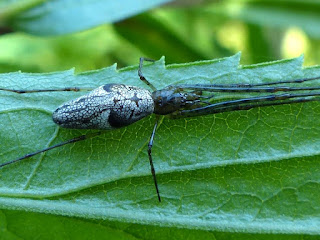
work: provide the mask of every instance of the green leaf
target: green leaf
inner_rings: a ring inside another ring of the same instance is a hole
[[[41,239],[52,239],[52,235],[56,239],[106,239],[130,239],[162,240],[171,239],[187,239],[191,240],[208,239],[230,239],[245,240],[249,239],[262,240],[307,240],[318,239],[318,236],[303,235],[271,234],[260,234],[234,233],[189,229],[176,228],[172,227],[164,227],[108,221],[94,221],[83,219],[57,216],[46,214],[20,212],[18,211],[4,210],[0,214],[0,229],[2,239],[28,239],[33,240],[35,235]]]
[[[95,221],[84,219],[58,216],[47,214],[31,213],[7,210],[0,211],[0,230],[2,239],[28,239],[33,240],[36,235],[39,239],[48,240],[53,238],[57,240],[60,239],[104,239],[108,240],[113,239],[141,239],[152,240],[183,239],[195,240],[204,239],[230,239],[245,240],[249,239],[262,240],[306,240],[318,239],[318,236],[295,235],[279,234],[261,234],[233,233],[212,231],[189,229],[175,228],[174,226],[168,227],[162,227],[138,224],[124,223],[113,221]]]
[[[53,1],[46,1],[28,10],[15,15],[17,11],[13,11],[11,6],[8,4],[5,9],[0,12],[0,19],[4,18],[12,28],[18,31],[22,31],[37,35],[58,35],[82,31],[102,24],[116,22],[145,11],[152,8],[171,1],[172,0],[156,0],[152,1],[144,0],[135,1],[129,0],[120,0],[116,1],[104,0],[85,0],[80,2],[76,0],[71,0],[67,1],[63,0],[57,0]],[[20,9],[22,9],[21,5],[22,3],[18,4]],[[27,0],[25,3],[28,4]]]
[[[319,178],[320,106],[318,102],[277,106],[176,120],[163,118],[158,127],[152,152],[163,202],[158,203],[148,163],[147,146],[154,122],[154,116],[148,117],[128,127],[106,132],[101,136],[81,142],[64,146],[46,153],[4,168],[0,172],[0,208],[81,217],[87,219],[104,219],[166,227],[173,226],[191,229],[214,230],[234,232],[319,234],[320,204]],[[51,112],[61,104],[84,93],[63,92],[23,94],[21,95],[0,91],[0,161],[6,162],[28,153],[91,131],[63,129],[56,126],[51,119]],[[228,58],[165,66],[163,58],[153,64],[144,67],[143,73],[159,89],[171,84],[188,83],[257,83],[316,76],[320,75],[319,67],[302,69],[303,58],[299,58],[248,66],[239,67],[239,54]],[[118,70],[113,66],[105,69],[74,75],[73,70],[46,74],[9,73],[0,75],[0,88],[29,89],[46,89],[76,86],[81,87],[95,87],[109,83],[121,83],[145,87],[137,75],[137,66]],[[319,80],[302,85],[317,85]]]

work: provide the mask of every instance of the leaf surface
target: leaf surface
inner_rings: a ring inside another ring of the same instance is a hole
[[[59,148],[0,170],[0,208],[55,214],[93,219],[104,219],[160,226],[173,226],[194,229],[265,233],[296,233],[319,234],[320,199],[319,180],[320,106],[318,102],[307,103],[259,108],[249,110],[174,120],[163,117],[158,128],[152,152],[163,202],[158,204],[148,162],[147,146],[154,122],[154,116],[148,117],[128,127],[106,132],[98,137]],[[51,121],[51,112],[61,104],[84,93],[63,92],[23,94],[21,95],[0,91],[0,161],[5,162],[34,151],[91,131],[61,129]],[[303,58],[299,58],[248,66],[239,66],[239,54],[228,58],[165,66],[164,58],[143,68],[144,75],[159,89],[171,84],[186,83],[257,83],[320,76],[319,67],[302,69]],[[43,89],[69,87],[95,87],[109,83],[118,83],[146,87],[138,78],[136,65],[118,71],[115,66],[99,70],[74,75],[73,70],[46,74],[9,73],[0,75],[0,88],[31,89]],[[319,85],[319,80],[302,84],[306,86]]]

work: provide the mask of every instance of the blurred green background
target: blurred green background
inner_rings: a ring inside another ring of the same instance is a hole
[[[167,64],[188,62],[230,56],[240,51],[242,52],[241,61],[243,65],[296,57],[305,54],[305,66],[318,65],[320,58],[319,40],[320,36],[320,1],[312,0],[224,0],[219,1],[207,0],[182,0],[178,1],[162,0],[14,0],[0,0],[0,72],[10,72],[20,70],[24,72],[50,72],[75,68],[77,73],[101,68],[117,63],[119,68],[131,65],[137,65],[139,57],[143,56],[155,59],[165,56]],[[9,210],[0,210],[0,240],[4,234],[12,235],[12,239],[19,239],[15,233],[19,233],[26,239],[34,239],[34,235],[48,235],[48,239],[87,239],[83,232],[87,232],[90,237],[101,232],[99,239],[140,239],[286,239],[319,239],[319,236],[293,235],[268,235],[240,233],[225,234],[221,232],[212,232],[201,230],[189,230],[174,228],[161,228],[157,226],[92,220]]]
[[[144,10],[142,1],[137,1],[134,6],[127,6],[125,1],[118,1],[118,5],[112,1],[101,1],[104,7],[109,4],[110,13],[105,10],[99,12],[100,6],[93,5],[90,1],[80,1],[84,8],[76,8],[77,1],[68,1],[70,6],[62,6],[63,1],[53,1],[29,0],[1,0],[0,5],[0,25],[1,29],[0,42],[0,72],[8,72],[20,70],[24,72],[49,72],[75,68],[77,72],[101,68],[117,62],[119,67],[137,64],[140,56],[158,59],[164,54],[167,63],[177,63],[224,57],[232,55],[237,52],[242,51],[241,64],[250,64],[294,57],[304,54],[305,58],[305,65],[316,65],[319,61],[320,15],[319,17],[320,1],[291,0],[265,1],[256,0],[252,1],[203,1],[199,0],[179,1],[161,1],[167,4],[156,3]],[[125,16],[120,14],[112,19],[108,19],[111,13],[120,13],[119,8],[130,7],[131,12],[136,5],[135,10]],[[61,21],[59,30],[49,28],[50,24],[54,24]],[[74,16],[87,14],[91,17],[84,19],[75,19]],[[65,11],[67,18],[62,18],[61,8]],[[53,17],[55,11],[60,13]],[[100,14],[102,18],[94,18]]]

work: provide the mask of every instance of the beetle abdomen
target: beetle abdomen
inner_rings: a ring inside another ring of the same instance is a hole
[[[53,114],[53,121],[62,127],[67,128],[94,129],[109,129],[118,128],[129,125],[139,120],[148,115],[152,114],[154,110],[154,103],[150,91],[136,87],[119,84],[107,84],[98,88],[83,96],[65,103],[56,109]]]

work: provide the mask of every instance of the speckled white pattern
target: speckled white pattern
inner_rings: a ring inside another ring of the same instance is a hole
[[[152,114],[154,110],[154,103],[150,91],[136,87],[119,84],[107,84],[98,88],[83,96],[65,103],[56,109],[53,114],[53,121],[62,127],[68,128],[89,129],[103,129],[107,130],[126,126],[139,120],[148,115]]]

